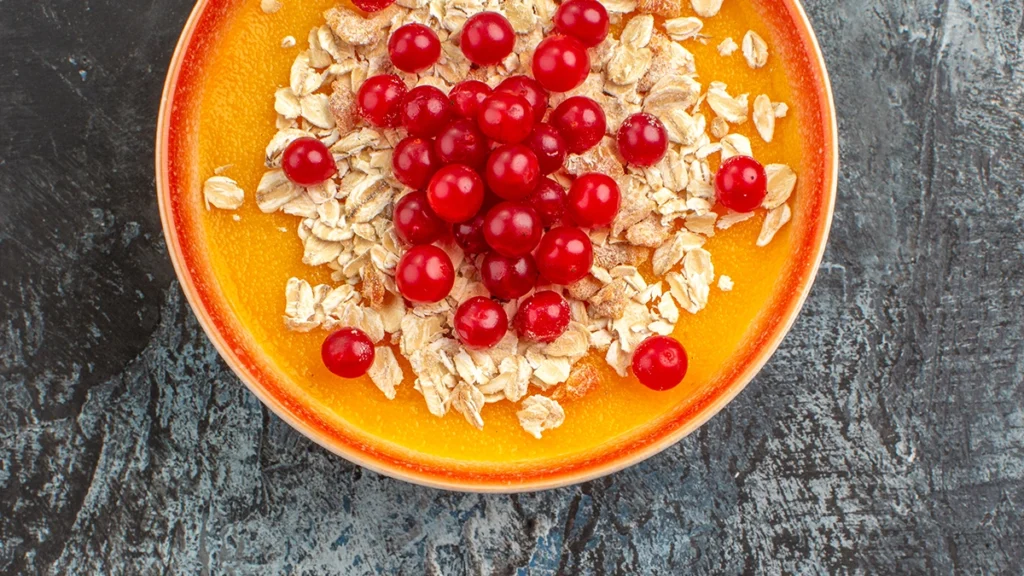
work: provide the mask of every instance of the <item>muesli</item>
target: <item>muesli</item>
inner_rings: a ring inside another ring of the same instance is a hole
[[[329,330],[323,349],[324,364],[340,377],[368,376],[388,400],[409,379],[436,417],[456,410],[472,425],[482,429],[486,404],[513,401],[523,430],[538,438],[565,422],[567,405],[598,385],[594,359],[655,389],[668,389],[682,381],[687,362],[684,348],[671,337],[682,314],[698,314],[707,304],[711,287],[731,291],[735,280],[716,274],[705,240],[762,210],[768,211],[756,245],[766,246],[792,216],[788,203],[798,175],[781,163],[763,166],[752,157],[750,140],[731,129],[750,120],[763,141],[769,144],[788,107],[764,94],[736,94],[709,75],[699,76],[687,42],[714,42],[723,60],[740,51],[746,65],[758,70],[772,58],[766,41],[751,30],[738,43],[702,35],[703,20],[717,15],[722,0],[692,0],[693,16],[680,17],[657,2],[622,0],[527,0],[515,3],[475,0],[362,0],[327,10],[324,24],[308,32],[308,47],[294,61],[287,83],[273,94],[278,131],[266,147],[266,171],[254,194],[260,211],[295,215],[306,266],[331,268],[333,285],[314,285],[294,277],[285,286],[285,324],[291,331]],[[238,209],[246,195],[231,178],[214,174],[203,185],[207,208]],[[404,355],[413,374],[405,374],[396,354]],[[262,2],[268,13],[280,8],[279,2]],[[717,155],[720,165],[714,173],[709,160]]]

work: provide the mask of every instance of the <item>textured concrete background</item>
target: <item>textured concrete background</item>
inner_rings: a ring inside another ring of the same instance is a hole
[[[328,454],[267,413],[221,362],[187,310],[165,253],[151,178],[154,123],[165,67],[191,4],[183,0],[0,0],[0,457],[0,573],[183,573],[410,574],[739,573],[1024,574],[1024,565],[1024,12],[1022,0],[807,0],[832,74],[840,117],[842,173],[832,240],[811,298],[789,337],[757,380],[715,419],[674,448],[630,470],[580,486],[521,496],[468,496],[419,488],[369,473]]]

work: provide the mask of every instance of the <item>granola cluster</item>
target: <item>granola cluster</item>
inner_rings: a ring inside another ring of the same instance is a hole
[[[564,334],[549,345],[520,340],[512,330],[495,347],[483,351],[464,348],[452,333],[454,311],[462,301],[489,294],[481,282],[475,257],[467,257],[452,240],[439,242],[456,268],[456,283],[448,298],[434,304],[408,306],[395,288],[394,270],[404,250],[390,222],[393,203],[408,191],[391,174],[392,147],[403,137],[397,129],[371,129],[358,122],[353,99],[368,76],[397,73],[409,86],[432,85],[447,93],[456,82],[474,78],[493,86],[509,75],[529,72],[533,50],[550,30],[557,4],[551,0],[398,0],[397,4],[368,16],[338,5],[324,14],[327,23],[308,32],[308,48],[295,57],[288,84],[274,93],[278,132],[266,146],[266,171],[255,192],[256,203],[263,213],[282,212],[296,217],[306,265],[330,267],[335,285],[316,285],[294,277],[287,283],[284,322],[294,332],[357,326],[376,344],[392,344],[406,358],[430,412],[439,417],[454,409],[476,428],[483,428],[482,411],[489,402],[518,402],[522,428],[537,438],[566,419],[562,403],[578,399],[599,384],[595,364],[602,358],[617,373],[626,377],[635,346],[653,334],[671,335],[682,313],[696,314],[705,307],[716,277],[711,255],[702,245],[717,232],[752,217],[754,213],[715,213],[715,192],[709,158],[752,154],[749,138],[730,130],[752,119],[760,138],[771,143],[776,122],[787,115],[787,105],[764,96],[733,95],[723,82],[701,83],[687,42],[708,42],[701,19],[717,15],[723,0],[691,0],[696,17],[679,17],[681,0],[602,0],[615,26],[625,24],[591,51],[592,69],[585,83],[568,93],[551,95],[551,107],[576,94],[597,100],[607,115],[607,136],[587,153],[571,156],[553,178],[566,187],[579,173],[598,172],[615,177],[622,194],[622,208],[610,227],[589,231],[595,251],[591,274],[568,287],[544,286],[562,293],[571,304],[571,324]],[[458,48],[460,29],[469,17],[486,9],[504,14],[517,34],[516,50],[496,67],[474,67]],[[648,168],[627,167],[618,155],[613,137],[623,120],[639,111],[656,115],[668,130],[670,146],[663,160]],[[436,31],[444,48],[438,64],[418,75],[393,68],[386,47],[391,31],[407,23],[422,23]],[[323,141],[333,154],[339,172],[321,185],[301,188],[281,171],[281,154],[291,141],[308,135]],[[766,246],[792,216],[787,202],[796,184],[796,174],[788,165],[767,164],[768,194],[762,206],[768,212],[756,245]],[[381,345],[368,375],[389,400],[406,377],[391,346]],[[718,53],[726,58],[739,49],[750,68],[764,67],[769,58],[767,42],[751,30],[738,45],[729,37],[718,44]],[[212,176],[203,187],[207,206],[233,210],[242,204],[244,193],[230,177]],[[503,304],[509,319],[515,316],[519,300]],[[733,279],[720,275],[717,288],[730,291]],[[640,271],[649,265],[655,281],[649,282]],[[263,7],[279,8],[279,2],[264,1]],[[658,27],[654,15],[669,17]]]

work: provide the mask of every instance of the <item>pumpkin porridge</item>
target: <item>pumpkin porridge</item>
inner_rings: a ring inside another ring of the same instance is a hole
[[[790,206],[807,154],[799,138],[801,113],[770,31],[744,1],[581,0],[504,3],[475,0],[360,0],[361,9],[331,0],[266,0],[241,6],[207,69],[199,120],[198,157],[203,196],[196,203],[213,272],[232,310],[266,354],[292,381],[353,427],[406,449],[437,457],[484,462],[511,462],[585,452],[639,428],[701,392],[728,362],[767,302],[790,254]]]

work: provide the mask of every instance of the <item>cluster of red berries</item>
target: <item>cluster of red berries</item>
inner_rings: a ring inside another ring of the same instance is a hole
[[[570,0],[562,5],[555,20],[559,33],[540,42],[534,54],[534,76],[509,76],[493,89],[481,81],[466,80],[453,87],[449,94],[427,84],[408,90],[398,75],[380,75],[367,79],[357,93],[356,104],[360,117],[374,127],[405,128],[409,135],[395,146],[392,169],[396,179],[413,190],[395,204],[393,220],[397,237],[409,247],[396,267],[396,285],[404,298],[415,303],[434,303],[448,296],[454,283],[456,273],[448,255],[432,243],[450,236],[468,255],[479,256],[481,280],[494,298],[474,298],[462,303],[455,314],[455,333],[464,346],[487,349],[502,339],[510,323],[499,301],[517,299],[534,290],[538,283],[568,285],[588,275],[594,254],[586,228],[610,225],[620,207],[620,193],[614,179],[602,174],[585,174],[576,179],[567,191],[548,175],[560,169],[569,153],[583,153],[597,144],[606,133],[605,113],[595,101],[582,97],[569,98],[549,112],[549,93],[568,91],[582,84],[591,69],[587,46],[597,45],[608,33],[608,15],[597,0]],[[473,15],[462,28],[460,46],[467,59],[479,66],[497,65],[512,53],[516,35],[505,17],[492,11]],[[562,334],[569,323],[569,305],[559,293],[543,289],[522,302],[512,323],[521,337],[548,343]],[[389,52],[394,67],[407,72],[422,72],[439,59],[441,44],[432,30],[416,23],[397,29],[388,42]],[[655,162],[665,153],[650,152],[649,127],[658,120],[643,116],[620,134],[620,144],[641,162]]]
[[[560,5],[554,19],[557,33],[539,42],[533,57],[533,76],[509,76],[493,89],[476,79],[460,82],[447,94],[427,84],[409,90],[400,77],[391,73],[368,78],[357,92],[357,114],[372,127],[404,128],[409,134],[394,147],[392,165],[394,177],[412,190],[394,205],[393,222],[397,237],[409,247],[397,265],[395,283],[404,298],[414,303],[435,303],[448,296],[454,284],[455,270],[449,255],[432,243],[449,236],[469,255],[480,255],[480,278],[495,299],[510,300],[524,296],[541,283],[569,285],[587,276],[593,263],[593,248],[585,229],[610,225],[620,208],[620,191],[613,178],[597,172],[578,176],[567,191],[548,175],[560,169],[569,153],[580,154],[599,144],[606,131],[606,117],[599,103],[584,96],[569,97],[549,112],[549,93],[570,91],[583,83],[591,70],[588,48],[598,45],[609,33],[608,14],[598,0],[568,0]],[[496,65],[512,53],[516,36],[506,17],[494,12],[482,12],[466,20],[459,45],[466,58],[478,66]],[[543,289],[522,302],[512,323],[521,338],[550,343],[563,333],[569,324],[569,305],[559,293]],[[455,313],[455,334],[466,347],[481,349],[498,344],[510,325],[503,307],[493,299],[478,297],[462,303]],[[648,167],[663,159],[669,142],[664,125],[651,114],[636,114],[626,119],[617,133],[618,151],[626,162]],[[674,339],[655,337],[644,343],[634,356],[634,371],[649,388],[662,389],[676,385],[685,373],[686,354]],[[423,72],[439,60],[442,48],[435,32],[421,24],[407,24],[394,31],[387,45],[393,66],[408,73]],[[337,170],[329,150],[315,138],[299,138],[286,149],[283,162],[285,174],[297,184],[313,185],[333,176]],[[341,376],[364,374],[374,357],[362,352],[369,340],[347,330],[333,334],[323,346],[324,364]],[[395,0],[353,0],[358,7],[369,12],[385,9]],[[741,168],[725,185],[748,189],[749,175]],[[740,194],[750,204],[757,195]]]

